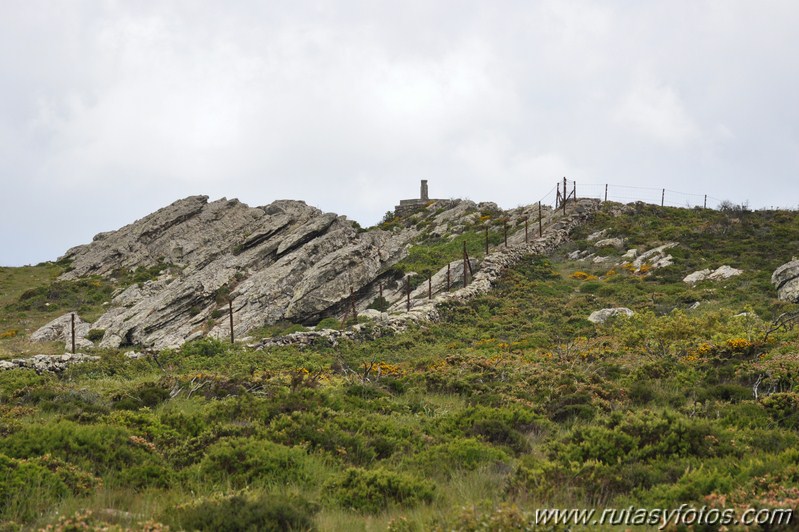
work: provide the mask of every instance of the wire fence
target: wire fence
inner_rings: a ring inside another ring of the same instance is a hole
[[[640,202],[663,206],[689,208],[699,207],[704,208],[718,208],[725,201],[709,195],[688,193],[661,188],[605,184],[590,184],[578,183],[573,180],[565,178],[544,195],[539,201],[543,204],[556,207],[562,206],[564,198],[568,202],[574,199],[587,198],[623,203]]]

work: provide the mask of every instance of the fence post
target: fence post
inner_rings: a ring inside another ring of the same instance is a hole
[[[662,189],[661,207],[665,206],[664,205],[665,193],[665,189]]]
[[[608,184],[605,184],[604,198],[604,202],[607,202],[608,190]]]
[[[543,237],[542,224],[542,210],[541,203],[539,200],[538,205],[538,212],[539,216],[538,217],[539,233],[539,237]]]
[[[706,209],[707,207],[707,195],[704,195],[704,203],[703,208]]]
[[[560,191],[560,182],[558,182],[556,186],[556,194],[555,209],[558,209],[560,206],[560,200],[561,196]]]
[[[431,278],[431,274],[429,274],[428,277],[428,299],[431,300],[432,298],[432,293]]]
[[[230,334],[230,338],[231,344],[234,344],[235,339],[234,336],[233,322],[233,318],[232,299],[228,299],[229,305],[229,312]]]
[[[466,243],[464,240],[463,245],[463,287],[465,288],[467,285],[467,256]]]
[[[563,188],[562,203],[562,207],[563,213],[565,216],[566,212],[566,198],[567,180],[565,176],[564,175],[563,182]]]
[[[529,242],[528,233],[528,222],[529,218],[526,218],[525,221],[525,243],[527,243]]]
[[[409,311],[410,309],[410,286],[409,279],[406,275],[405,281],[406,293],[406,310]]]
[[[76,350],[75,326],[75,313],[71,313],[71,350],[72,354],[75,354]]]
[[[383,281],[379,282],[379,297],[382,298],[383,296],[383,289],[382,282]]]
[[[573,198],[576,204],[577,199],[576,192],[576,181],[574,181],[573,184]]]
[[[450,289],[451,277],[450,269],[451,271],[451,263],[448,263],[447,268],[447,274],[446,283],[447,291],[451,290]]]

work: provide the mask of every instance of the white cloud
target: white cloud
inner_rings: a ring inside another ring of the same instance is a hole
[[[637,84],[625,95],[616,112],[616,118],[620,123],[633,129],[669,146],[683,146],[698,139],[700,135],[700,129],[686,109],[684,103],[675,89],[669,86],[644,82]]]
[[[13,234],[14,244],[1,250],[0,264],[53,258],[99,231],[120,226],[184,195],[238,196],[253,205],[291,196],[371,224],[402,197],[415,196],[420,178],[428,178],[434,197],[463,197],[510,206],[535,201],[565,175],[583,182],[612,182],[683,190],[696,187],[740,201],[797,204],[799,199],[774,198],[753,183],[765,173],[774,184],[768,190],[791,190],[799,164],[796,155],[798,112],[790,103],[799,89],[799,66],[785,58],[785,51],[799,48],[799,37],[791,23],[799,13],[795,4],[705,0],[664,3],[631,3],[620,0],[505,2],[447,1],[292,3],[181,1],[151,3],[31,0],[5,3],[0,21],[0,176],[5,194],[0,195],[3,234]]]

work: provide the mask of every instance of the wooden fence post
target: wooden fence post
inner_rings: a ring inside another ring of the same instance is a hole
[[[429,274],[428,277],[428,299],[431,300],[432,298],[432,293],[431,278],[431,274]]]
[[[607,202],[608,190],[608,184],[605,185],[604,198],[604,202]]]
[[[463,245],[463,287],[465,288],[467,285],[467,258],[466,243],[464,240]]]
[[[565,216],[566,212],[566,198],[567,180],[565,176],[563,179],[563,186],[562,207],[563,213]]]
[[[538,212],[539,216],[538,217],[539,233],[539,237],[543,237],[542,224],[542,210],[541,203],[539,200],[538,205]]]
[[[525,221],[525,243],[527,243],[529,242],[528,233],[528,222],[529,218],[526,218]]]
[[[451,277],[451,263],[448,263],[447,268],[447,276],[446,283],[447,291],[451,290],[450,289]]]
[[[664,205],[665,193],[665,189],[666,188],[662,189],[661,206],[662,208]]]
[[[229,305],[229,312],[230,334],[230,338],[231,344],[234,344],[235,339],[234,335],[233,322],[233,318],[232,299],[228,299]]]
[[[707,207],[707,195],[704,195],[704,203],[703,208],[706,209]]]
[[[71,350],[72,354],[75,354],[76,350],[75,326],[75,313],[71,313]]]

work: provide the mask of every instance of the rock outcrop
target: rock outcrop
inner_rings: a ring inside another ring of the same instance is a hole
[[[779,299],[784,301],[799,302],[799,260],[792,260],[792,261],[782,265],[775,270],[772,276],[771,281],[777,290]]]
[[[31,336],[31,340],[41,342],[63,341],[65,345],[65,350],[70,350],[72,342],[72,314],[70,313],[61,316],[53,320],[34,332]],[[75,347],[81,349],[93,347],[93,343],[86,338],[86,336],[91,328],[91,324],[82,320],[76,313],[75,316]]]
[[[586,199],[578,202],[565,217],[550,218],[550,223],[542,237],[525,242],[522,237],[521,243],[511,244],[507,247],[501,246],[485,257],[467,286],[449,291],[434,290],[432,299],[428,298],[428,289],[426,283],[419,287],[412,293],[410,310],[406,311],[407,300],[400,290],[392,296],[396,299],[388,314],[382,314],[371,323],[359,324],[343,331],[333,330],[298,332],[283,336],[265,339],[251,346],[261,348],[285,345],[312,345],[318,342],[334,346],[340,341],[346,339],[373,338],[405,331],[409,325],[435,321],[439,318],[438,305],[453,302],[464,302],[487,292],[506,269],[533,255],[549,253],[569,240],[570,233],[587,219],[601,205],[597,201]],[[446,275],[446,266],[434,275],[433,280]],[[450,263],[451,275],[455,264]],[[460,273],[464,269],[460,261]],[[442,287],[437,281],[436,286]]]
[[[454,238],[469,225],[477,223],[483,209],[496,209],[495,205],[459,200],[434,201],[392,231],[374,230],[364,231],[346,217],[323,212],[300,201],[281,200],[262,207],[250,207],[234,199],[209,202],[206,196],[192,196],[178,201],[116,231],[99,234],[88,244],[70,249],[62,259],[70,261],[71,269],[60,278],[68,281],[91,275],[113,278],[144,268],[162,273],[155,278],[125,287],[115,294],[106,311],[96,322],[80,327],[104,330],[101,347],[137,345],[158,349],[175,346],[204,335],[229,337],[228,301],[232,300],[234,334],[239,338],[252,329],[282,320],[312,324],[327,316],[340,316],[353,299],[358,310],[364,310],[377,296],[378,284],[396,285],[396,272],[390,268],[404,257],[422,231],[434,238]],[[537,220],[538,209],[529,206],[502,213],[509,227],[508,243],[512,246],[525,240],[525,221]],[[42,339],[65,338],[59,324],[51,324],[35,334]],[[385,289],[388,302],[401,307],[402,287]],[[452,263],[450,283],[458,283],[462,275],[461,263]],[[436,292],[446,284],[445,273],[434,276]],[[549,208],[544,208],[544,224],[549,225],[555,216]],[[418,289],[426,293],[426,283]]]
[[[734,268],[724,264],[715,270],[705,269],[694,272],[686,276],[683,280],[683,282],[693,285],[704,280],[722,280],[743,274],[743,270]]]
[[[623,307],[616,308],[608,308],[599,310],[592,312],[588,318],[588,321],[599,324],[605,323],[609,318],[619,315],[631,316],[635,313],[631,309]]]

